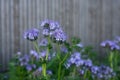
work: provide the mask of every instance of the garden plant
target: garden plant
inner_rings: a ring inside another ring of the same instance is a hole
[[[114,40],[109,40],[103,41],[100,45],[105,48],[103,49],[105,50],[104,53],[106,53],[105,59],[103,61],[105,62],[100,62],[100,61],[96,59],[98,58],[97,53],[93,51],[92,47],[88,46],[85,47],[81,42],[81,40],[75,37],[72,38],[68,40],[68,38],[59,23],[51,20],[44,20],[40,25],[41,29],[34,28],[29,30],[24,33],[24,38],[29,41],[33,44],[34,48],[30,50],[31,51],[27,54],[24,54],[24,56],[21,50],[21,52],[17,52],[14,57],[9,64],[9,68],[7,73],[1,76],[1,80],[120,80],[120,59],[119,61],[120,55],[120,37],[118,37]],[[42,39],[38,37],[42,35]]]

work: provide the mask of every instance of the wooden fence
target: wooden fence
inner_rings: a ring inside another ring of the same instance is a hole
[[[0,0],[0,46],[1,44],[0,51],[0,64],[2,64],[2,66],[1,70],[5,69],[9,61],[14,55],[17,51],[21,51],[23,54],[28,53],[32,46],[31,43],[23,39],[23,35],[24,31],[33,27],[40,28],[40,22],[43,20],[48,19],[57,21],[60,23],[64,30],[67,34],[69,38],[73,36],[76,36],[81,38],[84,45],[92,45],[98,49],[99,51],[99,43],[104,40],[113,38],[116,36],[120,36],[120,0]]]

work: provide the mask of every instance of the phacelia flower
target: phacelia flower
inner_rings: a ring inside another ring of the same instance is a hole
[[[107,40],[103,42],[100,44],[102,47],[108,47],[112,50],[120,50],[120,46],[114,41]]]
[[[56,42],[65,42],[66,40],[66,36],[62,29],[61,29],[59,24],[57,24],[59,23],[51,20],[46,20],[42,22],[41,25],[43,28],[43,32],[42,33],[45,37],[49,37],[48,36]]]
[[[48,40],[46,39],[42,39],[40,43],[39,42],[39,46],[47,46],[48,44]]]
[[[32,70],[32,66],[30,65],[26,65],[26,69],[27,71],[31,71]]]
[[[58,28],[59,28],[59,26],[58,22],[57,22],[50,20],[46,20],[41,23],[41,27],[43,28],[43,32],[42,32],[44,36],[51,36],[54,31]]]
[[[20,67],[21,66],[26,66],[30,60],[29,56],[27,55],[24,56],[19,58]]]
[[[34,64],[27,64],[25,67],[27,71],[33,71],[31,70],[36,69],[36,65]]]
[[[50,21],[49,20],[45,20],[43,21],[42,21],[40,25],[41,27],[45,27],[48,26],[49,28]]]
[[[30,30],[29,29],[26,33],[25,31],[24,38],[29,40],[31,41],[34,41],[38,39],[39,31],[38,29],[34,28]]]
[[[45,36],[49,36],[50,35],[50,31],[47,29],[43,29],[42,35],[43,34]]]
[[[91,67],[91,71],[92,75],[97,77],[98,78],[108,80],[114,76],[116,76],[113,74],[115,74],[111,68],[107,66],[102,65],[100,66],[93,66]]]
[[[68,68],[72,65],[75,65],[76,67],[80,66],[84,64],[84,60],[80,58],[82,57],[81,56],[79,52],[75,52],[75,53],[71,55],[70,59],[68,59],[67,63],[65,65],[66,68]]]
[[[89,58],[88,60],[84,60],[84,66],[90,68],[91,68],[92,64],[92,62]]]
[[[114,44],[111,46],[111,50],[120,50],[120,46],[116,44]]]
[[[112,41],[108,40],[104,41],[100,44],[102,47],[113,46],[111,45],[116,44]]]
[[[59,23],[51,20],[44,20],[41,24],[41,26],[45,29],[51,30],[55,30],[55,29],[59,28],[60,24],[59,26]]]
[[[85,72],[84,70],[79,70],[80,76],[82,76],[86,73]]]
[[[66,53],[68,53],[68,49],[65,47],[63,46],[60,48],[61,52]]]
[[[57,29],[53,32],[52,37],[54,40],[54,41],[59,42],[65,42],[66,40],[66,36],[62,29],[60,28],[58,29]]]
[[[119,43],[120,43],[120,36],[117,36],[115,39],[116,42]]]
[[[50,30],[54,30],[60,27],[59,23],[57,22],[51,21],[50,24]]]
[[[36,59],[36,60],[40,60],[38,59],[40,58],[38,53],[34,50],[31,50],[30,53],[30,55]]]
[[[17,52],[17,56],[20,56],[21,54],[21,52]]]
[[[51,70],[47,70],[47,73],[48,75],[52,75],[53,74]]]
[[[91,71],[93,74],[97,74],[99,71],[99,67],[97,66],[93,66],[91,67]]]
[[[43,57],[47,57],[46,56],[47,51],[43,51],[40,53],[40,57],[45,58]]]

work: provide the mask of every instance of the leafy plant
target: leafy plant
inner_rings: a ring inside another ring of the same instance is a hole
[[[102,65],[98,64],[96,53],[93,51],[92,47],[84,47],[82,43],[81,44],[81,40],[75,37],[73,38],[68,42],[67,41],[67,37],[66,35],[58,23],[50,20],[46,20],[41,23],[42,30],[37,29],[35,28],[31,29],[26,32],[25,31],[24,38],[26,39],[32,43],[34,47],[34,49],[30,50],[30,53],[24,55],[20,52],[17,53],[12,61],[10,62],[9,67],[9,73],[8,71],[9,76],[8,80],[103,80],[114,79],[115,75],[116,76],[114,71],[115,69],[110,65],[112,68],[106,65]],[[42,39],[40,41],[38,40],[39,34],[43,35]],[[110,62],[110,63],[114,64],[111,62]]]

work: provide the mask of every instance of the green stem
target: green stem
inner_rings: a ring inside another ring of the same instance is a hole
[[[86,79],[87,75],[87,71],[85,71],[84,78],[84,80]]]
[[[62,80],[59,78],[61,78],[60,73],[61,75],[61,63],[59,64],[58,73],[58,80]]]
[[[61,60],[60,51],[60,46],[61,45],[57,44],[57,53],[58,51],[57,56],[58,60]]]
[[[69,53],[67,53],[64,58],[61,62],[61,64],[64,63],[64,62],[67,58]]]
[[[46,78],[46,63],[43,63],[42,66],[42,73],[45,78]]]
[[[39,49],[38,45],[36,41],[33,41],[33,43],[37,52],[40,52]]]
[[[46,60],[47,61],[50,50],[49,49],[49,45],[47,48]],[[48,44],[50,44],[50,37],[46,38],[48,39]]]
[[[110,62],[110,66],[113,70],[113,52],[110,52],[109,60]]]
[[[76,68],[73,69],[73,75],[72,73],[73,80],[75,78]]]
[[[59,64],[58,73],[58,80],[62,79],[61,78],[61,67],[64,62],[66,59],[68,55],[68,52],[63,59]]]
[[[39,47],[36,41],[33,41],[33,43],[37,52],[40,54],[40,52]],[[40,57],[42,60],[43,62],[43,59],[44,58]]]
[[[49,50],[49,46],[47,49],[46,58],[46,62],[48,60]]]
[[[43,63],[42,66],[42,73],[45,78],[46,78],[46,63]],[[40,52],[37,42],[33,42],[36,50],[38,53]],[[44,58],[40,57],[42,60],[43,62],[43,59]]]
[[[118,69],[118,58],[119,56],[117,50],[114,54],[114,64],[115,62],[114,68],[115,70]]]

